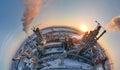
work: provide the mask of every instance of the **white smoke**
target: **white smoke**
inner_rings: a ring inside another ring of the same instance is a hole
[[[24,26],[23,30],[26,32],[27,32],[29,27],[33,20],[39,13],[41,11],[42,5],[43,0],[24,0],[25,10],[22,18],[21,21],[23,21],[23,26]]]
[[[106,25],[106,29],[109,31],[120,31],[120,16],[116,16],[118,17],[114,17],[111,21],[111,22]]]

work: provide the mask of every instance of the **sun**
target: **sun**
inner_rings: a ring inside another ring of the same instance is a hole
[[[81,32],[82,31],[85,32],[89,31],[88,30],[87,26],[83,25],[80,27]]]

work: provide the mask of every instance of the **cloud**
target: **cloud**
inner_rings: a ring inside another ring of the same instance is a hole
[[[106,29],[109,31],[120,31],[120,16],[116,16],[118,17],[114,17],[111,21],[111,22],[106,25]]]

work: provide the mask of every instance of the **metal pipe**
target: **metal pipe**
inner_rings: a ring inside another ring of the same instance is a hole
[[[100,36],[99,34],[99,37],[95,40],[98,40],[105,32],[106,34],[106,30],[104,30]]]

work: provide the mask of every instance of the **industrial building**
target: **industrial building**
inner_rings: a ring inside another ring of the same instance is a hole
[[[11,66],[11,70],[112,70],[111,65],[109,59],[104,50],[99,44],[97,41],[101,38],[104,33],[106,33],[106,30],[103,30],[102,34],[101,32],[100,34],[101,26],[98,22],[98,24],[94,30],[87,32],[84,33],[77,29],[71,27],[63,26],[53,26],[41,29],[37,27],[34,27],[33,32],[34,32],[33,35],[29,36],[26,40],[20,47],[16,53],[12,60]]]

